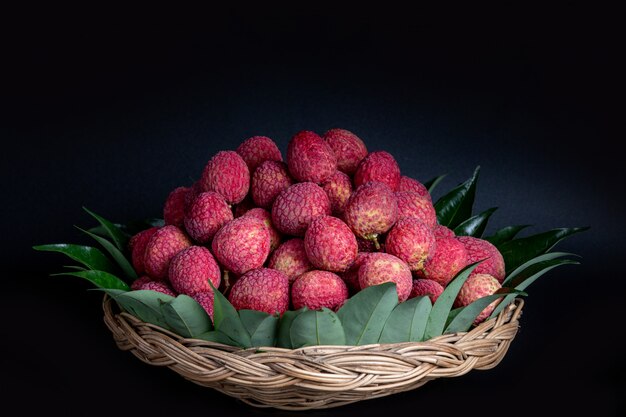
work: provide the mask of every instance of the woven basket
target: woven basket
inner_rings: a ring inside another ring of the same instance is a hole
[[[270,347],[244,349],[196,339],[186,339],[155,325],[146,323],[127,313],[121,313],[109,297],[105,296],[103,302],[104,320],[121,350],[130,351],[143,362],[158,366],[166,366],[194,383],[215,389],[257,407],[271,407],[288,410],[303,410],[335,407],[362,400],[380,397],[416,388],[435,378],[460,376],[474,369],[486,370],[495,367],[505,355],[518,330],[523,301],[519,299],[506,308],[495,318],[482,323],[467,333],[446,334],[424,342],[415,342],[358,346],[313,346],[293,350]]]

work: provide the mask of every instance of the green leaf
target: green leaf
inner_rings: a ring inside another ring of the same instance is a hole
[[[162,312],[161,307],[161,303],[167,303],[175,299],[173,297],[156,291],[146,290],[141,290],[126,292],[118,290],[102,289],[108,294],[125,310],[129,313],[135,316],[141,320],[161,327],[168,330],[173,330],[166,321]]]
[[[130,290],[129,286],[119,278],[105,271],[89,270],[84,271],[68,272],[53,274],[51,276],[75,276],[87,280],[99,288],[106,289],[113,289],[125,291]]]
[[[480,238],[483,234],[487,225],[490,216],[497,210],[497,206],[486,210],[479,214],[469,218],[457,226],[454,230],[455,235],[460,236],[471,236]]]
[[[472,207],[474,202],[477,180],[479,175],[480,167],[477,167],[474,172],[471,178],[456,187],[438,200],[435,204],[435,209],[437,213],[438,223],[453,229],[471,216],[472,212]]]
[[[49,244],[45,245],[33,246],[33,249],[38,251],[59,252],[82,264],[88,268],[94,270],[104,271],[113,273],[116,272],[114,266],[106,256],[98,249],[93,247],[70,244]]]
[[[192,298],[186,295],[181,294],[171,301],[161,305],[162,312],[166,322],[176,333],[186,338],[192,338],[198,336],[211,330],[212,326],[210,318],[204,309]]]
[[[337,314],[343,326],[347,345],[361,345],[377,343],[380,337],[384,325],[395,306],[399,303],[395,284],[389,282],[383,284],[369,287],[362,290],[347,300],[340,309]]]
[[[236,310],[223,294],[213,287],[212,283],[209,281],[210,284],[213,290],[214,298],[214,308],[213,321],[215,329],[223,333],[235,342],[239,346],[247,348],[252,346],[251,338],[243,324],[239,315]]]
[[[577,256],[574,254],[563,252],[551,252],[543,255],[538,256],[526,262],[518,267],[507,276],[501,285],[504,287],[511,283],[516,276],[530,267],[536,264],[539,264],[543,262],[559,258],[566,256]]]
[[[509,293],[498,293],[480,298],[459,310],[450,322],[443,333],[446,334],[468,331],[477,317],[487,306],[497,299],[505,297]],[[512,296],[515,297],[519,292],[514,290]]]
[[[397,305],[391,313],[384,326],[379,341],[381,343],[392,343],[422,341],[428,317],[432,308],[431,300],[427,295],[420,297],[415,297]]]
[[[86,271],[89,269],[80,266],[74,265],[66,265],[62,267],[70,270],[81,271]]]
[[[99,226],[95,226],[88,229],[87,230],[93,233],[103,237],[110,237],[110,236],[106,228],[101,225],[97,225]],[[120,230],[125,231],[125,226],[121,224],[115,223],[114,222],[114,226],[118,227]]]
[[[492,235],[483,239],[488,241],[497,247],[501,244],[507,242],[511,240],[522,230],[530,226],[531,225],[515,225],[511,226],[505,227],[499,230]]]
[[[429,194],[433,194],[432,193],[437,186],[447,175],[448,174],[443,174],[429,180],[422,184],[428,189]]]
[[[308,310],[306,307],[301,308],[301,309],[294,311],[289,310],[284,313],[283,314],[278,325],[277,343],[276,345],[283,348],[292,349],[293,347],[291,341],[290,333],[291,327],[295,318],[304,312]]]
[[[194,338],[209,341],[219,343],[231,346],[237,346],[238,344],[223,333],[223,332],[216,330],[210,331],[197,336]]]
[[[252,345],[257,347],[266,346],[275,346],[276,342],[276,335],[278,324],[278,317],[267,313],[253,310],[240,310],[239,315],[244,326],[250,336]]]
[[[137,274],[128,260],[123,254],[116,246],[106,239],[81,228],[76,226],[77,229],[83,232],[91,237],[103,246],[106,251],[110,254],[120,267],[125,275],[127,277],[134,281],[137,277]]]
[[[321,311],[315,310],[307,310],[298,315],[293,321],[290,331],[291,345],[295,348],[299,348],[304,346],[325,345],[346,345],[346,337],[340,320],[336,314],[327,308],[323,308]]]
[[[558,243],[564,239],[577,233],[587,230],[588,226],[581,228],[564,228],[556,229],[526,237],[512,240],[501,244],[498,248],[504,259],[507,272],[512,271],[527,261],[549,251]]]
[[[442,334],[455,299],[459,291],[471,273],[480,262],[476,262],[467,266],[459,272],[456,276],[446,287],[433,306],[427,321],[426,328],[424,335],[424,340],[428,340]]]
[[[83,208],[86,212],[97,220],[104,229],[115,245],[122,252],[127,250],[128,241],[129,237],[116,225],[84,207]]]

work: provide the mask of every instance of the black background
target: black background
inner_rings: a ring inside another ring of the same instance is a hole
[[[370,150],[385,149],[395,155],[404,174],[425,180],[441,173],[449,173],[439,192],[469,177],[475,165],[482,165],[476,209],[499,206],[489,230],[511,224],[532,223],[535,231],[556,227],[591,226],[591,230],[563,243],[559,248],[582,255],[582,265],[555,270],[531,287],[519,335],[499,367],[453,379],[435,381],[415,391],[309,415],[334,415],[340,412],[375,416],[392,410],[443,415],[480,415],[485,412],[524,415],[543,411],[625,415],[624,356],[615,334],[621,332],[623,292],[623,209],[617,195],[623,192],[622,157],[612,144],[617,136],[608,124],[618,111],[618,25],[614,10],[591,10],[569,4],[554,10],[509,9],[428,11],[311,8],[305,12],[282,9],[279,13],[262,8],[153,16],[80,11],[81,18],[42,16],[6,16],[16,24],[4,27],[2,112],[3,244],[2,397],[28,411],[40,410],[97,415],[134,415],[164,412],[242,415],[289,414],[275,411],[251,409],[235,400],[188,382],[169,371],[146,365],[116,347],[102,321],[99,293],[87,292],[89,285],[68,277],[48,277],[64,264],[61,255],[35,253],[31,245],[56,242],[88,242],[72,225],[92,225],[81,205],[119,222],[158,215],[169,190],[196,180],[207,160],[219,149],[233,149],[249,135],[268,135],[284,150],[291,135],[303,128],[321,133],[332,127],[348,128],[363,138]]]

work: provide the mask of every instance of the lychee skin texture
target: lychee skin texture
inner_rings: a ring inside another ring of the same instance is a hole
[[[237,310],[246,309],[250,309],[265,312],[269,314],[273,314],[277,312],[282,315],[289,307],[289,278],[283,273],[276,270],[265,268],[250,270],[244,275],[233,285],[228,298],[230,302]]]
[[[437,224],[433,229],[433,233],[436,239],[446,237],[451,238],[455,237],[455,233],[450,229],[448,227]]]
[[[139,287],[139,290],[149,290],[158,292],[175,297],[177,294],[166,284],[163,282],[152,281],[145,283]]]
[[[200,180],[198,180],[190,187],[189,187],[188,191],[185,196],[184,207],[184,213],[186,214],[197,197],[202,191],[202,185]]]
[[[135,280],[131,285],[131,290],[139,290],[141,286],[142,286],[147,283],[154,281],[148,276],[144,275]]]
[[[386,238],[385,243],[386,252],[395,256],[406,262],[412,272],[422,269],[425,261],[434,253],[435,247],[435,238],[432,231],[426,224],[419,220],[414,218],[404,218],[397,221],[393,228],[389,232]]]
[[[368,152],[364,142],[356,135],[348,130],[335,128],[328,131],[323,135],[323,139],[333,151],[337,159],[337,169],[349,175],[353,175],[361,161],[367,156]]]
[[[212,291],[207,291],[205,292],[199,292],[192,296],[192,297],[207,313],[213,321],[214,303],[214,295]]]
[[[196,293],[210,291],[211,287],[208,280],[210,280],[215,288],[219,288],[221,280],[220,269],[213,256],[207,248],[199,246],[192,246],[185,249],[172,258],[169,268],[169,280],[173,288],[179,293],[191,296],[195,295]]]
[[[409,296],[412,289],[412,277],[411,272],[405,262],[392,255],[384,253],[370,253],[359,269],[359,284],[362,289],[387,282],[394,282],[396,286],[399,302],[405,301]]]
[[[405,176],[401,176],[400,182],[398,187],[396,191],[409,191],[414,192],[418,194],[423,197],[427,198],[428,200],[432,201],[432,198],[428,190],[422,183],[415,179]]]
[[[491,295],[501,288],[501,285],[496,278],[488,274],[476,274],[470,276],[461,288],[455,301],[455,307],[463,307],[468,305],[480,298]],[[494,309],[501,301],[501,299],[497,299],[487,306],[477,317],[474,322],[475,325],[485,320],[492,313]]]
[[[255,136],[246,140],[240,144],[236,151],[246,163],[249,169],[249,173],[253,173],[264,161],[282,161],[282,154],[273,140],[264,136]]]
[[[306,307],[311,310],[319,310],[324,307],[329,309],[335,311],[341,307],[348,297],[348,289],[345,283],[338,275],[327,271],[314,270],[305,273],[296,279],[291,288],[291,297],[294,310]]]
[[[178,187],[169,194],[164,205],[163,214],[165,224],[171,224],[179,227],[183,226],[185,207],[185,203],[186,195],[189,190],[189,187]]]
[[[322,188],[315,184],[310,182],[304,182],[295,184],[284,190],[277,197],[272,207],[272,221],[274,225],[280,232],[295,236],[304,236],[306,230],[313,219],[319,216],[332,214],[329,200],[326,194]]]
[[[263,222],[267,229],[269,233],[270,239],[270,252],[274,251],[280,244],[281,238],[280,234],[274,227],[271,221],[271,213],[266,210],[262,208],[252,208],[245,213],[242,217],[246,217],[248,216],[259,219]]]
[[[392,191],[387,185],[379,182],[371,182],[360,186],[352,195],[348,201],[344,213],[344,218],[346,222],[357,236],[364,239],[371,239],[377,235],[388,231],[396,221],[398,217],[398,213],[397,200]]]
[[[444,287],[436,281],[427,279],[414,279],[413,282],[412,290],[409,298],[413,298],[419,296],[428,296],[433,304],[437,301],[438,297],[443,293]]]
[[[315,133],[310,131],[301,131],[294,136],[289,143],[287,154],[287,162],[290,174],[299,182],[311,182],[319,184],[325,181],[332,176],[337,169],[337,160],[333,151],[321,137]]]
[[[409,217],[413,217],[418,219],[425,223],[428,227],[433,228],[436,226],[437,222],[436,212],[432,203],[429,199],[423,197],[416,193],[408,191],[395,192],[398,204],[398,218]]]
[[[442,238],[436,240],[436,245],[434,253],[431,258],[426,261],[422,270],[417,271],[417,275],[422,278],[434,280],[444,287],[450,282],[461,269],[468,265],[467,251],[461,242],[454,238]]]
[[[250,216],[244,216],[233,220],[224,225],[216,234],[212,243],[212,251],[219,262],[228,270],[240,275],[256,268],[260,268],[264,263],[269,253],[270,247],[270,237],[266,225],[260,220]]]
[[[285,189],[292,185],[293,181],[287,170],[286,164],[282,162],[270,161],[265,161],[255,170],[252,176],[251,192],[254,203],[260,207],[269,209],[278,195]]]
[[[348,269],[355,260],[358,252],[358,247],[356,238],[349,227],[342,221],[336,217],[326,216],[320,216],[313,220],[310,225],[305,234],[304,241],[305,249],[310,262],[317,268],[335,272],[342,272]]]
[[[155,280],[164,280],[167,276],[170,262],[173,257],[181,251],[190,246],[191,242],[184,232],[174,225],[167,225],[156,231],[146,246],[144,262],[146,273]]]
[[[233,219],[233,213],[224,199],[223,196],[215,192],[210,191],[199,194],[187,212],[184,221],[185,229],[194,240],[200,243],[205,243],[209,242],[220,228],[229,221]]]
[[[367,258],[371,254],[364,252],[359,252],[354,262],[347,271],[342,274],[341,276],[348,288],[353,294],[361,290],[359,282],[359,270]]]
[[[307,256],[303,239],[298,238],[294,238],[281,244],[273,253],[268,263],[268,268],[279,270],[287,275],[291,284],[298,276],[314,268]]]
[[[492,244],[485,240],[468,236],[460,236],[456,238],[464,245],[468,255],[468,263],[473,263],[485,259],[473,270],[472,274],[488,274],[494,277],[501,283],[505,277],[505,265],[503,257],[497,248]]]
[[[387,185],[392,191],[396,191],[399,185],[401,176],[399,167],[392,155],[384,151],[370,152],[361,162],[354,175],[354,186],[358,187],[368,182],[374,181],[381,182]]]
[[[228,204],[236,204],[242,201],[248,192],[250,185],[250,172],[246,163],[235,151],[220,151],[207,163],[202,174],[201,180],[202,191],[213,191],[222,195]]]
[[[326,193],[331,204],[331,210],[334,215],[341,215],[344,211],[348,200],[353,191],[350,177],[341,171],[336,171],[327,181],[322,184],[322,188]]]
[[[145,269],[144,265],[145,251],[146,247],[151,238],[156,232],[158,229],[157,227],[153,227],[142,231],[138,233],[131,238],[129,242],[129,246],[131,250],[131,258],[133,267],[138,275],[145,274]]]

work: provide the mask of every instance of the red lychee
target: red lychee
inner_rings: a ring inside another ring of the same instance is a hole
[[[147,244],[145,252],[144,263],[146,273],[151,277],[158,280],[164,280],[167,276],[169,265],[172,258],[178,253],[187,247],[191,246],[191,242],[185,233],[177,227],[173,225],[167,225],[157,230]]]
[[[191,296],[199,292],[211,291],[210,280],[215,288],[219,287],[221,280],[220,269],[213,256],[207,248],[199,246],[192,246],[185,249],[172,258],[169,268],[169,280],[174,289],[179,293]]]
[[[501,288],[501,285],[496,278],[488,274],[472,274],[466,281],[460,290],[455,301],[455,307],[464,307],[481,298],[487,296],[492,295]],[[497,299],[488,305],[477,317],[473,324],[477,324],[483,321],[492,313],[494,309],[501,301],[501,299]]]
[[[331,211],[329,199],[323,189],[314,183],[308,182],[295,184],[284,190],[277,197],[272,207],[272,220],[274,225],[280,232],[291,235],[298,236],[303,236],[311,221],[315,218],[321,215],[329,215]]]
[[[228,204],[236,204],[242,201],[248,192],[250,184],[250,172],[246,163],[239,154],[233,151],[220,151],[207,163],[202,174],[201,180],[202,191],[213,191],[222,195]]]
[[[337,160],[335,155],[332,150],[322,138],[314,132],[308,131],[301,131],[294,136],[289,143],[287,154],[287,160],[289,171],[296,180],[302,182],[311,182],[319,184],[327,180],[337,169]]]
[[[501,283],[505,277],[505,265],[503,257],[497,248],[492,244],[485,240],[468,236],[460,236],[456,238],[465,246],[468,257],[468,263],[471,263],[483,260],[472,272],[474,274],[488,274],[494,277]]]
[[[412,290],[409,298],[413,298],[419,296],[428,296],[433,304],[437,301],[438,297],[443,293],[444,289],[439,283],[433,280],[427,279],[414,279],[413,282]]]
[[[249,173],[253,173],[264,161],[282,161],[282,154],[273,140],[264,136],[255,136],[246,140],[238,147],[236,151],[246,163],[249,169]]]
[[[337,159],[337,169],[349,175],[353,175],[362,159],[366,157],[368,153],[366,146],[360,138],[348,130],[335,128],[326,132],[323,137],[325,141],[333,151]]]
[[[262,208],[252,208],[241,217],[245,217],[249,216],[261,220],[265,225],[269,233],[270,239],[270,252],[274,251],[279,245],[281,240],[281,236],[279,232],[275,229],[271,221],[271,213],[266,210]]]
[[[305,249],[310,262],[317,268],[335,272],[344,272],[355,260],[357,255],[358,249],[356,238],[348,226],[338,218],[329,216],[320,216],[312,221],[305,234],[304,241]]]
[[[347,271],[342,274],[341,276],[350,291],[353,293],[360,291],[359,277],[358,273],[360,268],[367,258],[370,253],[363,252],[359,252],[354,262]]]
[[[434,254],[424,264],[424,268],[417,271],[417,275],[423,278],[435,280],[444,287],[452,280],[461,269],[468,265],[467,253],[463,244],[454,238],[441,238],[436,240],[436,244]]]
[[[293,181],[288,172],[286,164],[282,162],[270,161],[265,161],[255,170],[252,177],[251,192],[254,203],[258,206],[264,208],[271,208],[272,204],[278,195],[285,189],[292,185]]]
[[[399,301],[402,302],[409,298],[412,287],[412,276],[407,264],[398,258],[392,255],[384,253],[370,253],[365,260],[359,270],[359,284],[362,289],[387,282],[395,282]]]
[[[397,221],[386,237],[385,244],[386,252],[395,256],[406,262],[412,272],[422,269],[425,261],[434,253],[435,247],[435,238],[432,231],[426,224],[419,220],[414,218],[404,218]]]
[[[190,187],[189,187],[188,191],[185,196],[184,207],[184,214],[186,214],[195,200],[198,195],[202,192],[202,185],[200,180],[198,180]]]
[[[263,265],[269,253],[270,245],[270,237],[266,225],[260,220],[250,216],[243,216],[227,223],[215,234],[212,244],[212,249],[213,253],[219,262],[228,270],[240,275],[252,269],[259,268]]]
[[[163,282],[151,281],[145,283],[139,287],[139,290],[149,290],[158,292],[175,297],[177,295],[170,287],[170,286]]]
[[[298,277],[293,284],[291,291],[291,296],[294,310],[306,307],[311,310],[319,310],[324,307],[335,311],[341,307],[348,297],[348,289],[345,283],[338,275],[327,271],[314,270],[305,273]]]
[[[384,151],[376,151],[368,154],[359,164],[354,177],[354,186],[358,187],[368,182],[374,181],[386,184],[392,191],[396,191],[399,185],[401,176],[399,167],[392,155]]]
[[[139,290],[141,286],[142,286],[147,283],[153,281],[149,276],[144,275],[133,281],[131,285],[131,290]]]
[[[129,242],[129,247],[131,251],[131,258],[133,267],[138,275],[145,274],[145,269],[144,265],[145,251],[146,247],[151,238],[156,232],[158,229],[157,227],[153,227],[142,231],[138,233],[131,238]]]
[[[344,212],[345,206],[352,192],[352,183],[350,177],[341,171],[336,171],[327,181],[322,184],[322,188],[326,193],[331,204],[331,210],[333,214],[339,216]]]
[[[212,291],[201,292],[197,293],[191,297],[200,304],[207,313],[213,321],[214,301],[214,295]]]
[[[226,223],[234,218],[231,210],[222,195],[211,191],[199,194],[194,201],[187,212],[184,219],[185,229],[194,240],[200,243],[206,243],[210,241],[218,230]]]
[[[357,236],[364,239],[374,240],[380,234],[387,232],[397,220],[398,211],[397,206],[397,200],[392,191],[387,185],[379,182],[370,182],[359,187],[352,195],[348,201],[344,213],[344,217],[346,222]]]
[[[294,238],[281,244],[273,253],[268,263],[268,268],[276,269],[286,274],[292,283],[297,277],[314,268],[307,256],[303,239],[298,238]]]
[[[163,212],[163,216],[165,224],[171,224],[181,228],[183,225],[185,209],[185,204],[186,196],[190,189],[189,187],[178,187],[169,194],[165,202]]]
[[[456,236],[455,235],[454,232],[450,229],[448,227],[437,224],[433,229],[433,233],[436,239],[446,237],[452,238]]]
[[[427,189],[422,183],[415,179],[405,176],[401,176],[399,185],[396,191],[409,191],[414,192],[421,196],[426,198],[432,202],[432,199],[430,194]]]
[[[429,228],[434,228],[437,223],[436,213],[433,205],[430,200],[416,193],[408,191],[395,192],[398,204],[398,219],[405,217],[413,217],[418,219],[425,223]]]
[[[278,313],[282,315],[289,307],[289,278],[283,273],[276,270],[265,268],[251,270],[241,277],[233,286],[228,297],[230,302],[237,310],[246,309],[261,311],[271,314]]]

